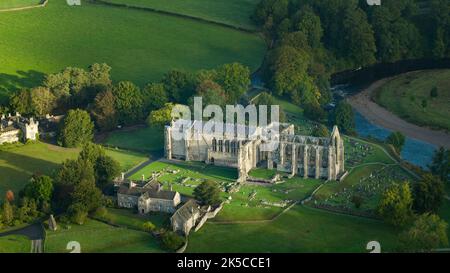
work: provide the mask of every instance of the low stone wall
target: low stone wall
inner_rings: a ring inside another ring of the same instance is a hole
[[[175,251],[175,253],[184,253],[188,245],[188,237],[186,236],[185,238],[186,240],[184,245]]]
[[[216,215],[220,212],[223,207],[224,203],[221,203],[220,206],[213,210],[205,213],[203,216],[197,224],[194,230],[195,232],[199,230],[206,222],[208,219],[212,219],[212,218],[216,217]]]
[[[46,6],[48,2],[48,0],[44,0],[46,1],[41,1],[41,3],[36,5],[30,6],[20,7],[16,8],[4,9],[0,9],[0,13],[1,12],[18,11],[32,9],[37,8],[41,8]]]

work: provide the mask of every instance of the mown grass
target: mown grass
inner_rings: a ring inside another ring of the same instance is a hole
[[[23,7],[32,6],[39,4],[43,1],[41,0],[2,0],[0,3],[0,10],[6,9],[17,8]]]
[[[18,235],[9,235],[11,236],[0,237],[0,253],[29,253],[31,249],[31,243],[29,239],[27,237]]]
[[[149,152],[158,151],[164,149],[164,139],[163,128],[158,128],[147,127],[143,128],[139,128],[127,131],[117,131],[110,134],[104,142],[105,145],[112,147],[117,147],[136,151]]]
[[[138,214],[136,211],[129,209],[120,209],[108,208],[105,216],[100,218],[100,219],[119,226],[124,227],[140,230],[144,229],[143,228],[143,224],[149,221],[153,223],[156,227],[161,228],[169,224],[169,220],[170,214],[162,213],[153,213],[142,215]]]
[[[46,243],[46,247],[45,251],[51,253],[67,253],[71,251],[65,248],[69,242],[74,241],[81,243],[81,253],[149,253],[162,252],[159,243],[151,234],[131,229],[114,227],[95,220],[89,219],[82,225],[73,224],[68,226],[70,228],[61,227],[56,231],[47,231]]]
[[[421,126],[426,126],[438,129],[444,129],[450,132],[450,70],[443,70],[421,71],[408,73],[394,78],[378,89],[373,95],[373,99],[379,104],[403,119]],[[437,87],[438,91],[438,96],[433,98],[429,95],[433,87]],[[422,100],[426,100],[426,108],[422,106]]]
[[[112,66],[112,80],[130,80],[141,86],[150,81],[159,80],[163,74],[172,69],[191,71],[213,68],[225,63],[240,62],[254,70],[260,65],[265,51],[264,40],[257,35],[196,21],[148,12],[91,4],[85,0],[81,6],[73,7],[69,6],[63,1],[49,1],[48,7],[17,12],[4,12],[0,18],[0,37],[3,37],[0,46],[0,57],[2,64],[0,71],[0,101],[5,101],[10,92],[18,88],[35,86],[40,84],[45,74],[57,72],[68,66],[85,68],[94,62],[104,62]]]
[[[249,29],[256,29],[256,25],[252,21],[250,17],[253,13],[256,6],[259,2],[259,0],[188,0],[167,0],[163,1],[155,0],[106,0],[106,2],[125,4],[132,6],[153,8],[153,9],[175,13],[199,18],[216,22],[224,23]]]
[[[3,199],[7,190],[12,190],[16,195],[28,182],[32,174],[37,173],[48,175],[52,175],[59,167],[64,160],[71,159],[76,159],[80,151],[78,148],[65,148],[41,142],[22,144],[20,143],[3,145],[0,151],[0,200]],[[117,160],[123,172],[142,162],[148,158],[144,155],[139,153],[122,150],[106,149],[106,154]]]
[[[190,236],[187,252],[260,252],[264,253],[281,252],[287,253],[296,252],[367,252],[366,247],[367,243],[374,240],[380,242],[383,252],[395,250],[397,241],[396,230],[379,221],[363,218],[336,214],[297,205],[274,221],[254,224],[219,224],[211,222],[207,222],[204,227]]]

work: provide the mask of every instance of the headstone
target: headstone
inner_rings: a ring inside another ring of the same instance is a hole
[[[53,215],[51,214],[48,222],[49,228],[50,230],[55,231],[57,230],[57,225]]]

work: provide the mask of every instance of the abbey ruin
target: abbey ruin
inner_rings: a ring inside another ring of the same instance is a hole
[[[330,137],[317,137],[296,135],[293,124],[272,123],[265,127],[253,127],[220,123],[213,124],[225,128],[219,132],[206,132],[198,129],[204,127],[204,121],[186,121],[178,122],[172,121],[171,125],[165,126],[165,155],[167,159],[174,159],[190,161],[201,161],[209,164],[237,168],[239,175],[239,181],[246,181],[249,171],[254,168],[262,168],[273,169],[306,178],[337,180],[344,174],[344,146],[337,126],[334,126]],[[276,127],[276,132],[272,132],[270,144],[276,141],[275,149],[269,151],[262,147],[270,143],[263,137],[263,133]],[[174,137],[174,133],[181,133],[184,138]],[[245,133],[240,136],[236,133],[239,129]],[[229,128],[235,128],[231,134]]]

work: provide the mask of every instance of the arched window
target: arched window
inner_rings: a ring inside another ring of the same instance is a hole
[[[236,141],[231,141],[231,154],[234,155],[236,154],[237,149],[236,145]]]
[[[226,153],[230,153],[230,142],[231,141],[227,140],[225,142],[225,151]]]
[[[213,138],[212,143],[212,148],[213,152],[216,152],[217,150],[217,142],[215,138]]]

